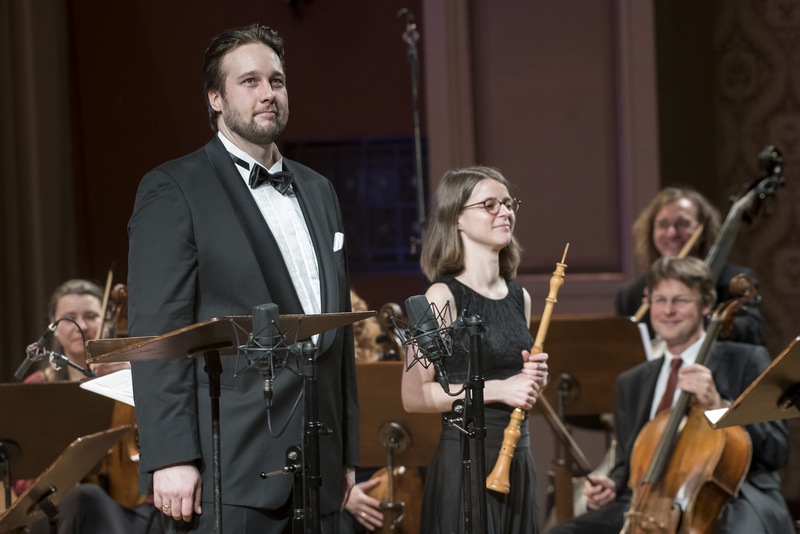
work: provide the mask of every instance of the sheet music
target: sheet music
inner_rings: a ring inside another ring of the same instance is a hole
[[[132,387],[132,379],[130,369],[123,369],[113,373],[80,383],[80,387],[87,390],[113,399],[127,404],[134,407],[134,399]]]

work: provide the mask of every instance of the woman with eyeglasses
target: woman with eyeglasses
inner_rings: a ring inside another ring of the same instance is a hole
[[[57,354],[63,354],[74,366],[58,359],[51,364],[48,358],[44,358],[35,370],[24,379],[25,383],[76,381],[86,377],[79,369],[86,368],[85,341],[96,338],[103,322],[103,289],[92,281],[81,279],[71,279],[58,286],[51,295],[48,307],[48,316],[53,332],[50,348]],[[132,509],[121,506],[99,485],[94,483],[81,483],[73,488],[66,488],[66,494],[60,503],[56,533],[63,534],[75,532],[104,534],[108,533],[135,534],[161,531],[157,528],[151,529],[150,519],[154,512],[152,504],[144,504]],[[49,520],[40,513],[28,527],[29,534],[43,534],[53,532]],[[93,371],[98,377],[129,366],[127,362],[101,364],[94,367]],[[18,497],[33,484],[34,480],[17,480],[13,485],[14,494]],[[58,419],[78,417],[82,414],[58,412]]]
[[[527,291],[514,281],[522,250],[513,234],[520,202],[511,196],[509,183],[498,170],[487,167],[471,167],[446,172],[436,192],[422,249],[421,266],[431,284],[425,295],[434,310],[449,310],[452,316],[443,318],[448,322],[458,315],[465,317],[479,315],[485,328],[481,338],[482,344],[486,433],[485,444],[487,473],[496,462],[511,411],[516,407],[528,411],[533,407],[547,379],[547,354],[529,354],[534,341],[529,331],[531,300]],[[443,422],[439,444],[426,474],[420,532],[433,533],[463,532],[465,511],[461,497],[461,462],[460,431]],[[488,533],[538,532],[535,467],[529,444],[528,425],[523,422],[509,477],[511,491],[508,495],[487,491]],[[402,396],[405,409],[410,412],[451,412],[453,401],[464,396],[462,386],[472,372],[469,367],[469,336],[465,329],[454,333],[452,356],[443,359],[442,366],[449,379],[450,394],[437,382],[433,366],[414,365],[403,375]],[[476,480],[474,469],[471,483],[473,519],[478,520],[477,488],[485,485],[485,480]]]
[[[658,193],[638,217],[633,226],[636,256],[641,268],[646,271],[658,258],[677,256],[699,226],[704,225],[700,236],[689,255],[703,260],[713,245],[721,226],[720,214],[705,197],[689,187],[667,187]],[[743,308],[735,317],[733,330],[726,339],[736,341],[762,345],[766,344],[762,317],[757,304]],[[645,276],[620,288],[616,297],[616,310],[619,315],[633,316],[647,297],[645,293]],[[726,302],[734,297],[729,288],[731,278],[742,273],[757,283],[754,272],[746,267],[725,263],[716,282],[716,289],[719,302]],[[642,319],[654,337],[649,311]]]

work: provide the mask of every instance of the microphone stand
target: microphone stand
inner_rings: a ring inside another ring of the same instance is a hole
[[[47,351],[46,354],[50,360],[50,361],[57,360],[79,371],[87,377],[92,378],[96,376],[94,372],[88,367],[84,368],[70,360],[65,355],[51,351]]]
[[[425,199],[422,158],[419,103],[418,91],[419,65],[418,49],[416,44],[420,36],[416,28],[413,14],[408,8],[403,8],[398,12],[397,17],[405,15],[406,19],[406,28],[402,36],[407,45],[407,50],[411,72],[411,86],[414,135],[415,169],[417,180],[417,201],[419,237],[412,237],[411,250],[413,255],[416,251],[416,247],[421,241],[421,237],[424,233],[426,228]]]
[[[97,375],[87,367],[85,368],[73,362],[65,355],[53,351],[40,349],[32,352],[30,351],[15,373],[15,377],[20,380],[24,380],[25,376],[29,370],[32,364],[47,357],[50,362],[60,362],[77,370],[86,377],[93,378]]]
[[[316,534],[320,532],[320,491],[321,485],[319,437],[323,432],[322,424],[319,419],[317,388],[317,370],[314,355],[317,349],[313,343],[308,342],[303,345],[302,352],[304,360],[303,368],[304,386],[304,409],[305,427],[303,447],[304,467],[303,471],[305,482],[304,486],[306,495],[306,511],[305,532],[309,534]]]
[[[472,432],[475,440],[476,458],[476,470],[479,523],[479,533],[488,533],[486,486],[483,482],[486,478],[485,453],[485,440],[486,436],[485,415],[483,363],[481,337],[483,330],[482,320],[479,316],[473,315],[466,319],[467,328],[470,338],[470,366],[473,372],[469,378],[469,391],[472,397],[473,427]]]
[[[301,351],[303,359],[302,367],[304,406],[304,429],[302,446],[293,445],[286,450],[286,465],[280,470],[260,473],[262,480],[276,475],[293,474],[293,513],[291,522],[293,533],[317,534],[321,532],[320,509],[320,493],[322,481],[320,465],[320,457],[319,436],[330,433],[319,420],[318,382],[315,356],[316,346],[311,342],[307,342],[302,345]]]
[[[486,487],[483,482],[486,478],[485,451],[485,441],[486,435],[485,416],[483,363],[481,337],[484,328],[480,316],[474,315],[465,320],[470,338],[470,365],[471,373],[464,388],[465,394],[464,399],[453,402],[454,417],[444,416],[448,425],[456,427],[460,432],[462,475],[461,497],[464,514],[464,533],[469,534],[473,532],[473,519],[472,464],[469,439],[475,440],[475,469],[477,485],[478,518],[474,523],[479,534],[488,533],[487,500]]]

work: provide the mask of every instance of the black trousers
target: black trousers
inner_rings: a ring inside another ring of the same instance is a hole
[[[158,525],[152,525],[150,521],[153,510],[152,505],[143,505],[132,511],[120,506],[101,488],[93,483],[80,484],[71,490],[58,505],[59,512],[56,532],[60,534],[143,534],[160,532]],[[43,517],[29,526],[29,534],[50,534],[51,528],[48,519]]]
[[[291,507],[275,512],[260,509],[229,505],[222,505],[222,529],[224,534],[292,534]],[[209,503],[203,503],[203,514],[194,518],[190,524],[175,520],[162,514],[162,526],[166,534],[186,532],[200,534],[214,534],[214,522],[213,505]],[[340,512],[331,514],[320,517],[321,529],[322,534],[340,534]]]

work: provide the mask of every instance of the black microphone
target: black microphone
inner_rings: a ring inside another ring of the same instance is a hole
[[[441,363],[442,358],[449,353],[438,321],[425,295],[416,295],[408,298],[405,302],[406,311],[409,321],[409,328],[421,353],[434,367],[436,379],[447,394],[451,393],[447,374]]]
[[[266,358],[258,358],[255,365],[261,372],[264,379],[264,386],[263,393],[268,406],[271,406],[273,395],[273,373],[274,363],[273,358],[275,346],[281,343],[282,336],[277,326],[279,318],[278,306],[272,302],[252,307],[252,325],[253,339],[256,349],[266,352]]]
[[[57,326],[57,322],[52,322],[47,328],[38,340],[26,347],[26,357],[17,370],[14,375],[16,379],[23,380],[34,363],[40,361],[47,353],[45,344],[47,340],[55,331]]]

